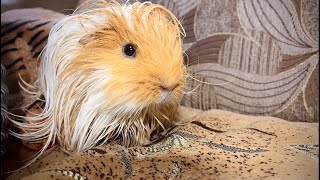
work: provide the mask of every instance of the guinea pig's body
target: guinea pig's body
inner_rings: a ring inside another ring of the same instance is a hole
[[[54,26],[49,35],[48,43],[43,53],[38,75],[39,79],[35,86],[38,91],[34,92],[45,97],[45,105],[41,113],[32,117],[23,117],[27,122],[21,123],[14,120],[15,125],[29,133],[12,133],[17,137],[32,142],[46,141],[44,149],[52,142],[58,141],[61,147],[69,152],[80,152],[86,150],[110,139],[120,139],[125,146],[144,144],[148,142],[152,131],[171,121],[180,102],[185,83],[186,69],[183,63],[181,35],[182,28],[179,22],[168,10],[161,6],[149,3],[137,3],[122,6],[115,2],[110,3],[102,3],[99,7],[80,14],[73,14],[64,18]]]

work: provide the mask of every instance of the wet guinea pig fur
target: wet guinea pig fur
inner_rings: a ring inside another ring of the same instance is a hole
[[[44,97],[45,102],[42,112],[34,116],[28,117],[23,117],[23,122],[19,121],[17,117],[11,119],[23,132],[11,132],[17,137],[30,142],[44,142],[43,152],[52,142],[57,142],[66,152],[81,152],[87,150],[111,139],[118,139],[124,146],[141,145],[149,143],[151,132],[171,122],[174,118],[184,90],[186,74],[186,68],[183,62],[182,41],[184,31],[180,23],[174,15],[163,6],[146,2],[121,5],[116,2],[103,2],[98,7],[79,13],[75,13],[65,17],[53,26],[49,35],[48,43],[42,54],[38,75],[38,79],[34,86],[34,91],[30,92],[37,99],[40,95]]]

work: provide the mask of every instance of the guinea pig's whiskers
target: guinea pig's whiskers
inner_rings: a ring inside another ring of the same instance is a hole
[[[229,81],[222,83],[217,84],[213,83],[209,83],[209,82],[202,81],[194,77],[192,77],[190,73],[187,73],[187,78],[189,77],[194,80],[200,83],[201,83],[214,86],[222,86],[234,81],[236,77],[236,74],[233,75],[233,79]],[[194,66],[196,66],[200,65],[200,60],[198,55],[192,51],[191,50],[187,50],[187,52],[192,53],[196,58],[196,63],[197,61],[196,65],[192,65]],[[185,52],[184,51],[185,56],[187,59],[188,60],[186,65],[187,69],[188,72],[189,65],[190,66],[193,64],[190,64],[190,60],[189,55]],[[192,72],[196,75],[197,72]]]
[[[194,91],[198,89],[200,86],[200,84],[198,84],[195,88],[187,92],[183,92],[183,94],[190,94],[194,93]]]
[[[201,83],[214,86],[222,86],[228,84],[232,82],[236,79],[236,74],[235,74],[231,77],[234,78],[229,81],[223,82],[224,83],[220,83],[214,84],[216,83],[211,83],[203,81],[191,76],[188,72],[187,75],[187,76],[196,81],[200,83]],[[194,74],[196,74],[195,72]]]
[[[190,63],[190,58],[188,53],[192,54],[194,58],[195,56],[196,60],[195,59],[196,65],[199,65],[200,64],[200,60],[199,55],[188,49],[185,53],[184,51],[185,56],[183,57],[186,57],[188,61],[187,60],[186,67],[189,67],[191,65],[195,65],[192,63]]]

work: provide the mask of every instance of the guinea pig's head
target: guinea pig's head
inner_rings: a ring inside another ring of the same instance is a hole
[[[40,86],[46,99],[43,115],[52,122],[55,130],[54,136],[58,138],[63,147],[70,151],[82,151],[94,146],[99,142],[112,138],[120,137],[125,145],[144,144],[150,137],[151,132],[167,121],[171,121],[180,102],[184,88],[186,75],[186,68],[183,62],[182,41],[181,36],[184,32],[178,20],[164,6],[148,3],[138,3],[122,6],[115,2],[110,3],[103,3],[99,8],[67,17],[54,26],[50,34],[47,47],[44,53],[44,59],[41,65],[39,73]]]
[[[106,22],[105,26],[85,36],[78,42],[82,49],[78,57],[74,59],[70,66],[72,70],[66,69],[66,71],[75,72],[86,69],[88,65],[98,68],[105,67],[106,71],[105,76],[108,77],[108,81],[98,85],[103,89],[108,97],[104,100],[111,104],[117,104],[124,108],[123,111],[130,111],[147,107],[151,105],[174,104],[179,104],[184,87],[186,73],[186,69],[183,63],[183,57],[181,40],[180,35],[181,28],[179,23],[172,14],[163,7],[159,5],[143,5],[136,3],[131,6],[120,7],[106,11]]]

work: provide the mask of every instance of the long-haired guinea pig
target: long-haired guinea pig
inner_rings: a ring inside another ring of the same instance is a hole
[[[42,151],[54,142],[59,142],[60,146],[68,152],[81,152],[112,139],[118,139],[126,146],[147,144],[152,131],[173,120],[184,89],[186,74],[186,68],[183,63],[182,38],[184,31],[180,23],[175,16],[164,7],[150,2],[121,5],[116,2],[103,2],[99,7],[77,14],[72,14],[64,18],[55,25],[50,32],[47,45],[43,52],[38,74],[38,80],[35,84],[36,92],[44,96],[45,104],[41,113],[31,117],[24,117],[24,122],[12,119],[15,124],[25,132],[21,133],[11,133],[17,137],[30,142],[39,142],[43,141],[45,145]]]

